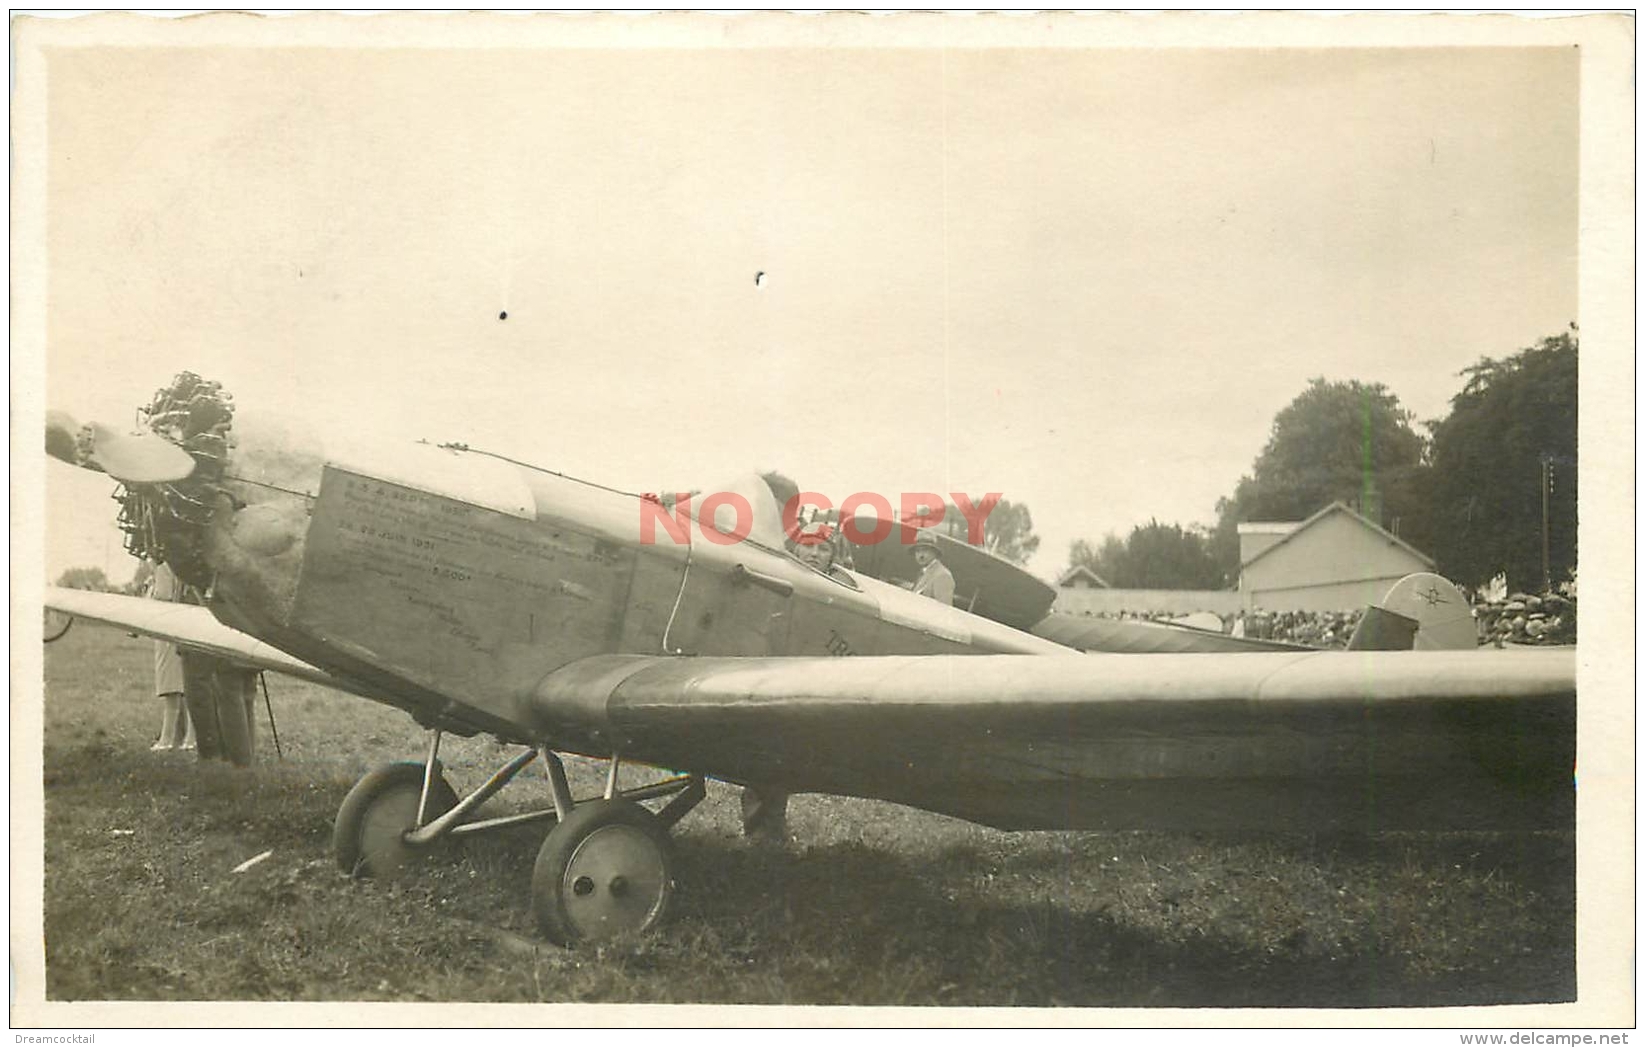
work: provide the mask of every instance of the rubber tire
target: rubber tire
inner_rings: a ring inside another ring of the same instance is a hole
[[[539,930],[551,941],[568,947],[587,942],[610,940],[628,934],[641,934],[655,927],[665,916],[674,888],[672,846],[667,833],[652,813],[631,801],[599,799],[576,805],[570,816],[550,830],[537,856],[532,875],[532,907]],[[602,928],[580,923],[575,913],[568,907],[570,886],[565,883],[567,870],[578,858],[580,849],[597,832],[615,827],[639,832],[654,845],[662,873],[657,900],[639,924]]]
[[[434,849],[408,846],[393,837],[397,825],[400,833],[412,828],[424,777],[424,765],[417,762],[398,762],[375,769],[361,778],[349,792],[338,809],[333,832],[333,849],[340,869],[351,876],[393,879]],[[436,765],[424,818],[429,821],[456,806],[457,796]]]

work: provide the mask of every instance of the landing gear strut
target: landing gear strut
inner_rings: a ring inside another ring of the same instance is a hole
[[[344,799],[335,823],[333,845],[339,865],[349,875],[391,878],[408,869],[449,838],[530,822],[553,822],[533,868],[531,903],[537,925],[547,938],[566,946],[645,932],[661,921],[673,891],[673,857],[668,831],[707,795],[701,776],[677,776],[628,790],[617,789],[619,758],[614,756],[603,797],[573,800],[560,757],[546,747],[524,750],[460,801],[438,768],[439,731],[435,731],[426,761],[391,764],[365,775]],[[553,807],[473,821],[469,815],[539,756],[547,772]],[[669,802],[654,814],[639,801],[670,796]]]

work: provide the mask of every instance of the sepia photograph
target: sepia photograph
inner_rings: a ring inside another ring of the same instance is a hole
[[[1632,1027],[1634,1020],[1633,19],[1631,15],[968,15],[22,15],[13,18],[11,931],[14,1027],[606,1025],[647,1004],[647,1025],[1109,1025],[1311,1026]]]

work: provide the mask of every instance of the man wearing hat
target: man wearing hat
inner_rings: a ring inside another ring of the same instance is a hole
[[[928,531],[921,530],[917,535],[912,546],[912,553],[921,570],[912,590],[916,595],[926,596],[945,604],[952,605],[955,587],[953,575],[943,563],[935,537]]]

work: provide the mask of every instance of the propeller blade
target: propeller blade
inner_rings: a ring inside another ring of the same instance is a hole
[[[133,433],[117,431],[98,423],[92,423],[92,444],[89,458],[111,476],[125,483],[151,483],[180,481],[191,475],[196,465],[193,457],[174,443],[156,434],[143,432]]]
[[[76,466],[82,465],[77,448],[77,437],[81,428],[78,422],[66,412],[49,409],[46,413],[46,453],[52,457]]]

